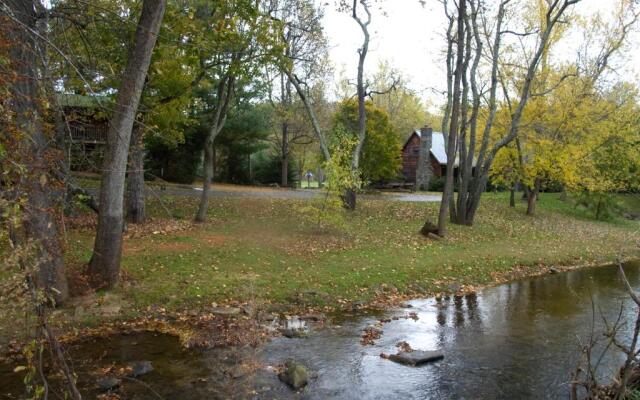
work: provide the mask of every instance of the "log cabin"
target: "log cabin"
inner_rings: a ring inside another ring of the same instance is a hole
[[[415,183],[415,188],[420,189],[424,185],[428,186],[428,180],[432,177],[441,177],[446,174],[447,154],[443,134],[440,132],[433,132],[432,128],[425,127],[413,132],[408,138],[402,148],[402,171],[405,181]],[[423,168],[424,171],[420,171],[420,167],[426,165],[421,163],[421,144],[423,147],[423,154],[422,159],[426,158],[424,155],[428,148],[428,159],[430,168]]]

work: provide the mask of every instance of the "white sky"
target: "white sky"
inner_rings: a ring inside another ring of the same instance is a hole
[[[416,0],[382,0],[378,3],[381,9],[374,9],[370,30],[371,36],[370,49],[365,68],[368,73],[374,73],[380,60],[387,60],[410,81],[410,87],[418,92],[423,98],[437,104],[441,103],[441,96],[432,89],[443,91],[446,86],[443,56],[445,41],[446,20],[441,4],[434,0],[427,0],[424,7]],[[323,1],[325,12],[324,25],[330,46],[330,56],[337,75],[343,67],[350,79],[354,79],[357,61],[357,48],[362,44],[362,33],[357,25],[348,14],[337,12],[332,1]],[[627,79],[640,83],[640,55],[638,51],[638,36],[637,31],[631,39],[631,52],[626,52],[626,57],[631,59],[624,61],[624,71]],[[587,15],[599,11],[608,16],[616,0],[584,0],[573,8],[577,12]],[[570,59],[574,59],[572,43],[565,43],[562,49]]]

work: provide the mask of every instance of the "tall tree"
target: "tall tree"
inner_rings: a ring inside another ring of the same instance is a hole
[[[568,8],[582,0],[555,0],[548,3],[539,27],[540,34],[534,51],[526,68],[523,83],[518,92],[518,101],[510,120],[510,125],[506,135],[502,136],[489,148],[489,136],[492,123],[486,123],[480,148],[478,153],[475,174],[470,165],[473,161],[473,156],[475,148],[471,146],[459,155],[464,166],[462,180],[468,182],[465,186],[465,190],[461,191],[455,223],[472,225],[483,192],[487,182],[491,166],[498,152],[513,141],[518,135],[523,113],[531,94],[532,84],[538,71],[541,60],[557,27]],[[493,48],[494,56],[493,63],[499,63],[500,45],[499,36],[503,34],[500,28],[495,33],[496,37]],[[491,91],[495,91],[498,81],[493,71],[497,69],[497,65],[492,66]],[[475,129],[473,125],[477,123],[477,113],[474,111],[474,116],[471,122],[472,136]],[[508,2],[503,1],[498,18],[501,23],[500,13]],[[495,103],[489,112],[495,116]],[[475,101],[474,109],[479,107]],[[482,95],[478,93],[476,97]]]
[[[214,141],[224,127],[229,110],[238,91],[253,86],[261,86],[257,78],[261,76],[261,70],[264,65],[272,62],[271,56],[279,52],[280,46],[273,34],[273,20],[261,12],[261,3],[249,0],[235,0],[213,5],[205,1],[199,11],[200,26],[212,31],[212,36],[205,36],[209,40],[216,40],[216,43],[209,43],[216,50],[211,53],[202,53],[200,61],[202,65],[211,65],[206,74],[205,81],[209,84],[200,89],[205,91],[213,86],[215,94],[205,94],[207,119],[210,127],[204,140],[203,186],[195,221],[204,223],[207,214],[211,184],[214,177]]]
[[[459,192],[457,202],[453,202],[453,195],[448,200],[444,196],[438,226],[443,227],[445,223],[446,209],[449,208],[451,220],[456,223],[469,225],[473,224],[474,218],[487,182],[491,166],[498,152],[517,138],[524,109],[530,97],[533,81],[538,71],[541,59],[557,26],[568,8],[581,0],[554,0],[546,3],[540,26],[536,29],[539,32],[526,66],[522,84],[518,89],[518,98],[505,135],[495,138],[491,136],[497,105],[497,95],[502,36],[508,34],[514,34],[518,36],[530,36],[532,32],[520,32],[516,29],[504,29],[502,26],[506,9],[511,0],[502,0],[499,4],[492,37],[488,26],[480,27],[478,21],[488,21],[487,16],[480,16],[487,10],[481,0],[469,0],[469,10],[461,24],[465,33],[462,37],[459,30],[456,36],[448,35],[448,41],[455,40],[457,53],[463,59],[456,58],[456,73],[460,65],[462,89],[460,98],[455,98],[456,87],[449,85],[448,93],[453,90],[454,95],[446,107],[444,121],[455,118],[454,108],[459,110],[461,123],[452,131],[453,125],[449,125],[449,137],[447,143],[448,160],[454,167],[456,157],[459,163],[458,174]],[[486,92],[480,89],[479,82],[482,72],[479,66],[483,56],[484,41],[481,36],[484,35],[491,55],[489,68],[491,77],[488,86],[489,97],[486,107],[486,117],[481,137],[477,136],[480,109]],[[453,181],[446,180],[445,192],[453,194]],[[451,71],[451,53],[449,49],[447,60],[447,71]],[[466,47],[464,54],[460,52],[460,47]],[[458,135],[457,140],[451,140],[452,135]],[[458,15],[458,29],[461,22]]]
[[[234,68],[239,67],[236,63],[232,62],[225,74],[220,80],[217,85],[216,94],[216,102],[210,127],[207,134],[204,144],[203,179],[203,188],[198,209],[195,219],[196,222],[205,222],[208,208],[210,187],[213,179],[214,169],[214,143],[215,139],[224,127],[230,103],[234,94],[236,79]]]
[[[270,16],[278,22],[278,36],[284,45],[276,63],[279,90],[274,90],[280,122],[279,149],[281,157],[281,183],[284,184],[290,155],[293,150],[292,145],[309,143],[306,127],[302,128],[296,116],[297,109],[302,106],[309,119],[311,130],[319,144],[322,155],[326,162],[329,158],[329,151],[318,108],[323,99],[315,98],[313,91],[315,85],[323,80],[326,70],[327,44],[321,21],[323,16],[322,9],[318,7],[310,0],[270,0],[269,5]],[[298,95],[300,102],[293,101],[293,90]],[[292,123],[297,125],[292,133]]]
[[[450,122],[446,143],[447,163],[445,182],[439,213],[437,229],[437,234],[444,237],[446,230],[446,220],[453,194],[455,156],[456,152],[458,128],[460,115],[461,82],[463,73],[465,42],[464,43],[466,14],[466,0],[460,0],[457,7],[457,39],[454,76],[453,81],[453,89]],[[448,65],[451,61],[447,60]]]
[[[141,15],[135,35],[135,41],[124,71],[117,97],[115,109],[110,121],[100,191],[100,206],[97,230],[93,254],[88,269],[92,285],[96,287],[109,287],[115,285],[119,279],[123,234],[123,206],[126,169],[132,130],[135,118],[151,58],[160,28],[167,0],[143,0]]]
[[[543,186],[550,184],[560,185],[564,191],[580,187],[589,192],[602,192],[622,188],[604,176],[596,180],[591,180],[582,172],[599,170],[591,168],[589,163],[600,150],[615,142],[624,143],[627,139],[624,126],[614,124],[624,112],[633,121],[633,112],[629,108],[633,91],[623,84],[614,85],[619,96],[615,96],[610,91],[611,83],[607,72],[615,56],[624,45],[629,32],[638,21],[640,10],[626,0],[621,0],[614,8],[612,17],[605,23],[600,15],[596,15],[585,22],[584,33],[585,41],[580,51],[577,65],[554,65],[549,57],[550,49],[562,36],[564,29],[557,29],[541,59],[539,72],[532,85],[531,98],[523,114],[523,126],[514,148],[517,152],[516,163],[517,178],[523,185],[527,200],[527,215],[534,215],[538,193]],[[522,78],[505,66],[502,73],[508,78],[501,80],[506,101],[512,114],[512,105],[509,94],[513,87],[520,87]],[[528,15],[542,14],[534,9]],[[625,153],[620,147],[620,160]],[[492,175],[496,174],[497,168],[492,168]],[[501,156],[501,164],[508,160]],[[625,170],[616,167],[611,170]],[[509,60],[508,65],[516,65]],[[587,154],[579,155],[586,150]]]
[[[360,0],[359,3],[362,7],[366,15],[364,19],[358,14],[358,0],[353,0],[351,7],[351,16],[357,23],[362,31],[363,37],[362,45],[358,50],[357,79],[358,120],[357,129],[357,141],[353,151],[351,163],[351,174],[354,176],[360,173],[360,160],[366,136],[366,101],[368,85],[365,79],[365,75],[364,67],[369,48],[370,37],[369,30],[369,26],[371,22],[371,17],[370,6],[367,0]],[[356,196],[357,188],[347,188],[343,199],[346,210],[355,210],[356,206]]]
[[[53,157],[51,145],[53,138],[49,137],[45,130],[43,116],[44,87],[42,87],[42,67],[41,62],[44,51],[41,33],[38,26],[37,12],[42,10],[41,3],[33,0],[8,0],[0,11],[9,23],[7,34],[13,43],[7,55],[10,70],[15,74],[15,79],[7,79],[10,92],[9,110],[13,115],[15,130],[3,130],[3,141],[11,146],[11,150],[15,150],[14,156],[27,170],[24,179],[24,191],[27,199],[25,207],[23,224],[25,240],[36,242],[38,264],[35,276],[37,286],[45,290],[48,296],[60,303],[69,297],[68,287],[65,273],[57,221],[55,217],[56,209],[56,191],[52,170],[54,166],[51,161]]]

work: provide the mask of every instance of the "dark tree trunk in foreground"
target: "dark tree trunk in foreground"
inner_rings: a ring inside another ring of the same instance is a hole
[[[144,137],[142,127],[134,127],[132,132],[129,168],[127,183],[127,221],[131,223],[140,224],[146,222],[145,195],[144,168]]]
[[[38,47],[33,32],[36,32],[36,17],[34,1],[22,0],[10,0],[5,2],[17,22],[9,29],[14,43],[9,53],[11,67],[17,76],[10,84],[12,99],[10,104],[15,117],[16,135],[20,135],[20,143],[17,143],[20,162],[26,166],[25,185],[27,200],[24,210],[23,226],[26,238],[37,243],[37,255],[40,260],[35,277],[36,285],[45,290],[56,302],[61,302],[68,298],[68,287],[65,275],[57,222],[55,216],[55,203],[56,191],[51,187],[50,140],[45,133],[42,118],[42,111],[39,102],[43,91],[39,84],[38,63]]]
[[[110,121],[100,192],[100,209],[94,251],[88,267],[91,282],[94,287],[110,287],[117,283],[119,278],[123,236],[123,203],[125,184],[125,174],[132,130],[142,91],[166,5],[166,0],[144,0],[141,15],[136,32],[134,48],[130,54],[118,93],[114,113]]]
[[[456,53],[456,67],[454,75],[453,90],[453,94],[449,132],[446,145],[447,153],[447,164],[445,185],[440,206],[438,221],[438,235],[444,236],[446,232],[446,225],[447,215],[449,211],[450,203],[453,197],[454,183],[454,166],[460,111],[461,83],[463,70],[464,52],[464,29],[466,14],[466,0],[460,0],[458,8],[457,34],[458,42]]]

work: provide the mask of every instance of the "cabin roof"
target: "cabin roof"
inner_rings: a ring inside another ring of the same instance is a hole
[[[447,157],[444,139],[443,133],[439,132],[432,132],[432,145],[430,150],[432,154],[439,164],[443,165],[447,165]],[[420,138],[421,136],[421,130],[415,130],[409,137],[404,144],[403,149],[404,149],[412,137],[415,135]]]

